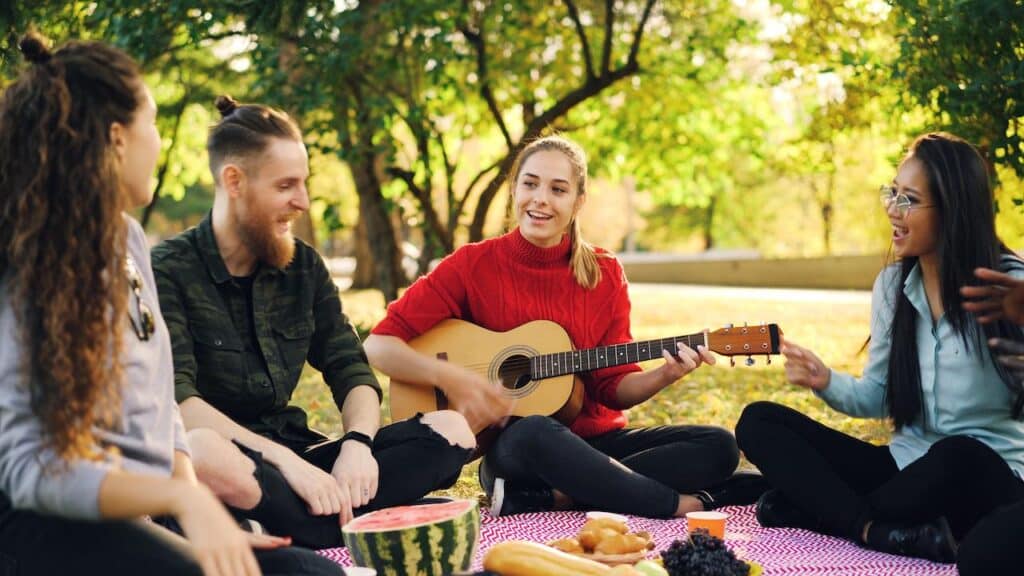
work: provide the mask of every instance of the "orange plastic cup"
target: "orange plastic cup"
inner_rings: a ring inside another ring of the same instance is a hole
[[[727,513],[715,511],[699,511],[686,513],[688,531],[691,533],[698,529],[704,529],[711,535],[724,540],[725,533],[726,521],[728,517]]]

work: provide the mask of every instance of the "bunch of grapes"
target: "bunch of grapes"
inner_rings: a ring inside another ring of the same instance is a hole
[[[691,533],[687,541],[676,540],[662,554],[663,563],[670,576],[747,576],[749,572],[749,565],[737,559],[734,553],[726,547],[723,541],[710,535],[702,528]]]

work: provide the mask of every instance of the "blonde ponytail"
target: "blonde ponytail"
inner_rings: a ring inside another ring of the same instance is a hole
[[[599,256],[592,245],[582,238],[579,222],[574,218],[570,226],[570,267],[578,284],[587,289],[595,289],[601,279],[601,271],[597,260]],[[601,254],[600,257],[611,257],[611,254]]]

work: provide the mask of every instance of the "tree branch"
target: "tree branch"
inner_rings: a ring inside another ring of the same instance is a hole
[[[500,158],[482,170],[474,177],[466,188],[466,192],[458,202],[456,214],[461,214],[472,191],[482,179],[487,174],[498,168],[503,163],[503,158]]]
[[[628,56],[627,65],[631,63],[635,64],[637,61],[639,49],[646,25],[653,9],[653,7],[657,0],[648,0],[647,4],[644,9],[642,17],[635,30],[633,39]]]
[[[612,43],[613,39],[615,14],[614,9],[614,0],[605,0],[605,26],[602,53],[601,71],[602,75],[610,70],[611,64]]]
[[[402,180],[421,204],[427,225],[442,243],[446,251],[450,253],[453,249],[452,242],[445,229],[438,218],[436,211],[432,205],[429,190],[417,185],[415,181],[415,172],[395,166],[385,168],[385,173],[392,177]]]
[[[564,0],[567,9],[571,20],[573,21],[577,36],[579,37],[581,45],[581,51],[585,64],[586,74],[587,78],[595,78],[596,76],[593,65],[591,52],[585,30],[580,18],[578,9],[572,0]]]
[[[490,86],[490,79],[488,73],[485,42],[482,31],[478,33],[470,30],[468,24],[459,24],[458,29],[473,47],[477,56],[477,73],[480,84],[480,93],[497,124],[509,149],[514,145],[509,132]]]

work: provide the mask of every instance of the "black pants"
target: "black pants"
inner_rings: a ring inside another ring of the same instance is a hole
[[[960,576],[982,576],[1015,574],[1021,571],[1020,547],[1024,540],[1024,501],[1019,501],[1014,504],[999,509],[981,520],[967,535],[960,545],[957,564]]]
[[[926,454],[900,471],[886,446],[875,446],[827,427],[790,408],[768,402],[757,402],[746,407],[736,427],[736,436],[740,448],[772,484],[809,516],[819,519],[823,532],[859,541],[865,523],[875,520],[915,523],[946,517],[956,538],[960,539],[986,515],[996,509],[1024,498],[1024,485],[1001,457],[985,444],[965,436],[950,436],[933,444]]]
[[[62,574],[117,576],[202,576],[202,571],[187,547],[167,530],[155,524],[143,521],[81,521],[11,509],[7,497],[0,493],[0,576],[48,576]],[[263,575],[339,576],[345,574],[339,565],[309,550],[292,547],[270,550],[254,550]]]
[[[415,417],[380,428],[374,440],[373,454],[379,465],[378,491],[375,497],[367,506],[354,510],[357,515],[382,508],[413,502],[431,491],[451,486],[457,480],[469,454],[469,450],[449,443],[445,438]],[[241,450],[257,464],[254,474],[262,490],[261,500],[253,510],[232,510],[239,516],[257,520],[271,534],[291,537],[297,545],[317,549],[343,546],[338,514],[317,517],[309,513],[307,505],[289,485],[277,467],[264,460],[261,453],[239,444]],[[317,468],[330,472],[340,452],[341,441],[332,440],[296,452]]]
[[[581,506],[648,517],[665,518],[673,516],[678,506],[679,494],[708,488],[727,479],[738,465],[738,453],[734,438],[727,430],[708,426],[668,426],[617,430],[589,439],[583,439],[552,418],[541,416],[529,416],[516,421],[503,431],[486,457],[487,464],[495,475],[519,486],[546,486],[564,493]]]

